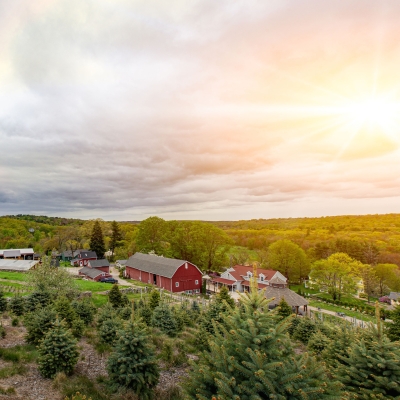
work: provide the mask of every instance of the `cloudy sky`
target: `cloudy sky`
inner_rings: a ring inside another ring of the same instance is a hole
[[[88,218],[140,220],[154,214],[167,219],[235,220],[239,219],[400,212],[400,1],[358,0],[258,0],[167,0],[15,0],[0,2],[0,215],[21,213]]]

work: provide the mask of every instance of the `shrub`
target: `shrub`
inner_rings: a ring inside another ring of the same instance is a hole
[[[18,317],[13,317],[11,323],[11,325],[15,327],[19,325],[19,321]]]
[[[326,349],[330,342],[330,339],[319,330],[318,331],[312,334],[308,342],[308,349],[313,352],[317,354],[320,354]]]
[[[153,289],[150,293],[149,298],[149,306],[151,310],[153,310],[160,305],[160,294],[158,290]]]
[[[26,311],[30,312],[35,310],[39,307],[43,307],[43,308],[47,306],[51,303],[51,296],[49,292],[43,291],[36,291],[26,297],[26,301],[25,305]]]
[[[52,327],[47,333],[40,345],[38,363],[39,370],[42,375],[47,378],[52,378],[59,372],[71,374],[78,360],[78,352],[75,339],[73,338],[71,333],[62,322],[57,320]]]
[[[131,316],[132,312],[132,311],[131,307],[127,306],[127,307],[120,308],[118,313],[119,317],[123,320],[129,320]]]
[[[71,327],[71,331],[74,337],[77,338],[83,337],[82,336],[85,328],[85,324],[81,319],[77,318],[72,323]]]
[[[71,302],[65,297],[61,297],[61,298],[57,300],[54,304],[54,309],[56,312],[60,320],[64,319],[66,323],[68,328],[71,328],[75,320],[78,319],[78,316],[71,304]]]
[[[150,326],[153,313],[149,306],[145,305],[143,305],[139,310],[139,315],[142,319],[145,324],[149,326]]]
[[[8,306],[8,302],[4,295],[4,294],[3,290],[0,290],[0,312],[3,312],[7,310]]]
[[[6,330],[5,329],[1,324],[0,329],[0,336],[1,338],[5,338],[6,334]]]
[[[23,297],[17,296],[12,298],[9,304],[9,308],[15,315],[20,316],[24,314],[25,310],[25,300]]]
[[[116,316],[116,312],[115,311],[110,303],[107,303],[101,310],[98,316],[97,321],[97,325],[100,326],[102,325],[105,320],[111,319],[115,317]]]

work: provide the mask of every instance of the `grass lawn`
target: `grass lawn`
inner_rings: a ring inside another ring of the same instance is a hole
[[[18,281],[25,281],[26,279],[26,273],[20,272],[16,272],[0,271],[0,279],[6,279]]]
[[[109,290],[111,289],[112,285],[108,283],[104,283],[86,280],[78,279],[76,279],[76,283],[79,289],[83,291],[87,291],[98,292]]]
[[[108,301],[108,296],[106,295],[94,293],[91,298],[94,305],[99,308],[100,307],[104,306]]]
[[[319,293],[319,291],[314,289],[309,288],[305,288],[304,284],[300,285],[289,285],[289,288],[297,293],[300,287],[303,293],[311,294],[315,294]]]
[[[126,279],[126,281],[131,283],[136,286],[147,287],[151,288],[152,286],[153,288],[153,285],[139,281],[131,279]]]
[[[360,313],[360,312],[348,310],[346,308],[337,306],[336,305],[326,304],[318,301],[310,300],[309,305],[313,307],[319,307],[322,309],[335,312],[342,312],[346,314],[348,316],[358,318],[356,319],[362,320],[368,322],[375,322],[375,318],[371,316]]]

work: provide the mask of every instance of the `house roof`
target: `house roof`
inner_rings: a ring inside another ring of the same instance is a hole
[[[145,254],[137,252],[127,260],[126,267],[134,268],[142,271],[151,273],[155,274],[169,278],[172,278],[180,266],[188,262],[184,260],[173,259],[150,254]]]
[[[249,272],[253,273],[253,266],[252,266],[235,265],[235,266],[227,270],[237,281],[241,281],[243,280],[243,276],[247,276],[248,271]],[[261,269],[257,268],[257,275],[263,274],[265,278],[267,281],[271,280],[276,273],[277,271],[273,270]]]
[[[125,265],[127,261],[126,259],[124,260],[116,260],[116,263],[119,263],[121,265]]]
[[[23,249],[4,249],[0,250],[0,256],[2,256],[4,255],[4,251],[19,251],[21,255],[32,255],[34,254],[34,250],[31,248],[25,248]]]
[[[85,251],[81,251],[76,255],[80,255],[82,259],[83,258],[89,258],[96,257],[97,259],[97,255],[96,252],[92,251],[88,251],[84,250]]]
[[[275,298],[268,304],[272,305],[276,305],[280,302],[283,297],[290,307],[297,306],[301,306],[308,305],[307,300],[293,291],[288,288],[279,288],[268,286],[265,289],[265,295],[268,299]]]
[[[101,259],[99,260],[89,260],[88,263],[92,268],[105,267],[109,267],[110,265],[108,260],[106,259]]]
[[[81,249],[79,249],[74,251],[68,250],[65,251],[61,254],[65,257],[74,257],[80,253],[81,252],[87,252],[90,250]]]
[[[222,283],[222,284],[231,285],[236,284],[236,281],[223,278],[217,277],[212,279],[213,282]]]
[[[400,299],[400,293],[396,292],[390,292],[389,299],[393,300],[397,300]]]
[[[243,286],[250,287],[251,282],[249,281],[242,281],[241,285]],[[258,288],[261,289],[262,289],[268,286],[267,284],[261,283],[258,282]]]
[[[4,259],[0,259],[0,270],[17,271],[27,271],[29,270],[37,264],[40,262],[37,260],[24,260]]]
[[[78,271],[81,273],[90,277],[91,278],[95,278],[104,273],[103,271],[100,271],[92,268],[84,267]]]
[[[273,277],[269,282],[271,284],[276,284],[285,285],[287,284],[286,281],[283,280],[277,276]]]

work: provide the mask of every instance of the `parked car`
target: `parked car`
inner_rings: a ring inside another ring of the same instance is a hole
[[[336,316],[337,315],[341,317],[345,317],[347,315],[344,313],[340,312],[336,312]]]
[[[100,282],[107,283],[117,284],[118,282],[118,280],[117,280],[112,277],[106,277],[101,279],[100,278]]]

